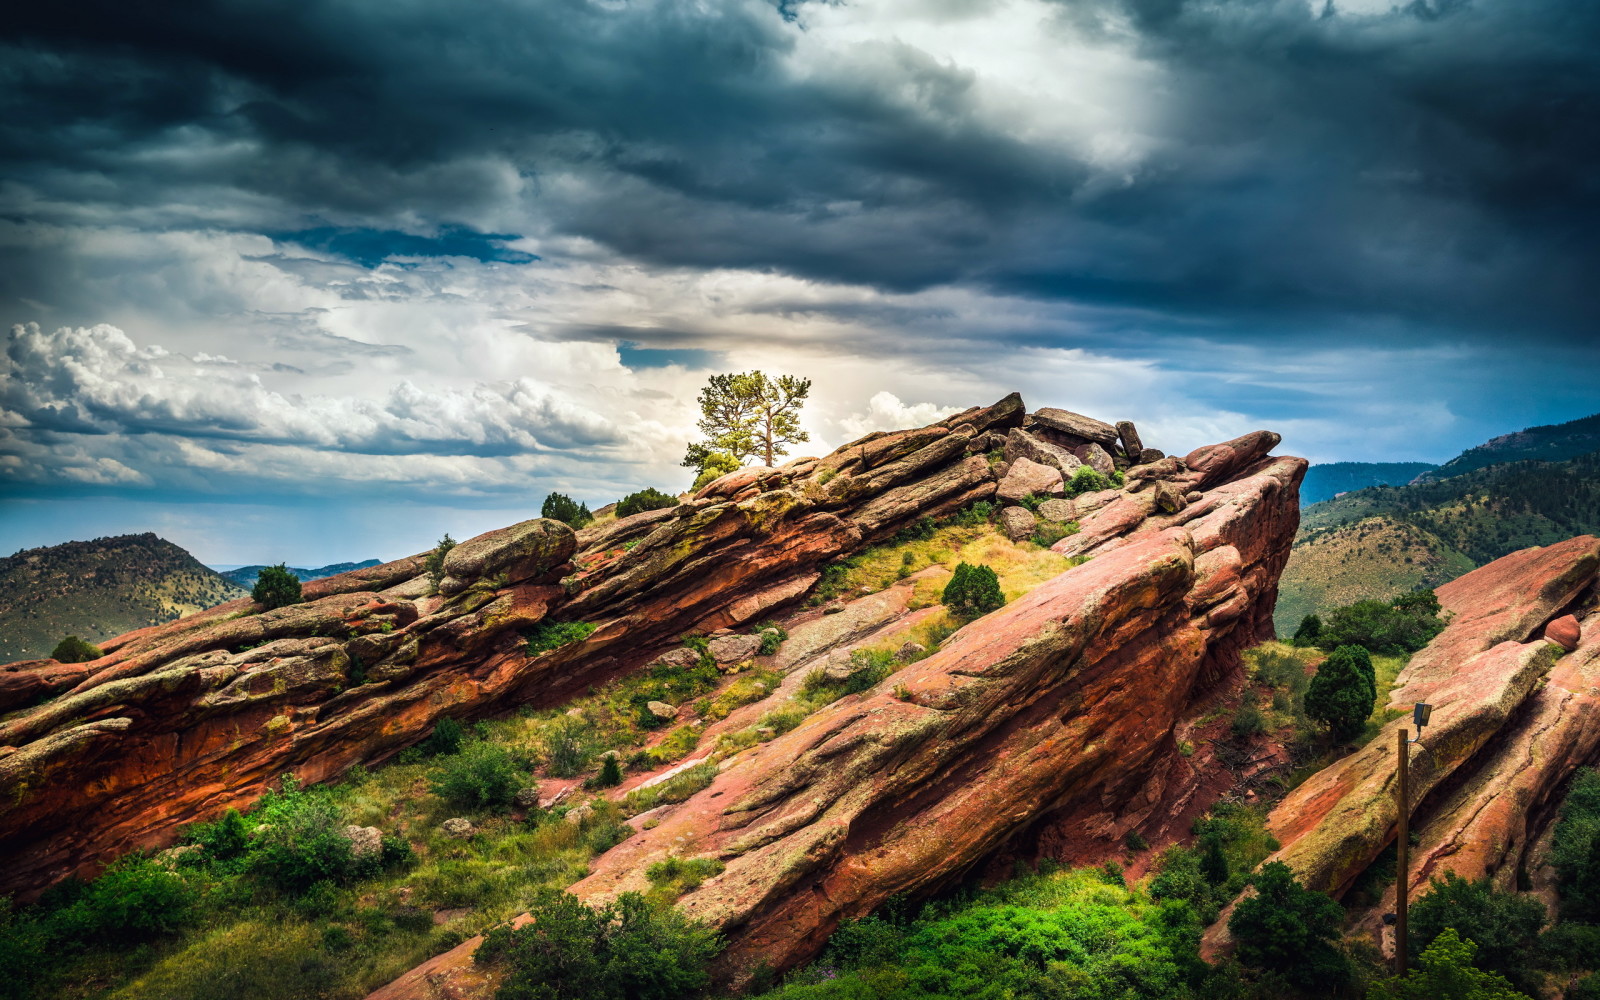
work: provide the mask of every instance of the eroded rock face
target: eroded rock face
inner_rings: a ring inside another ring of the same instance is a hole
[[[1556,796],[1573,770],[1600,752],[1600,614],[1592,605],[1600,572],[1600,539],[1584,535],[1554,545],[1513,553],[1438,588],[1441,606],[1453,616],[1445,630],[1408,662],[1391,694],[1390,707],[1407,713],[1361,750],[1323,769],[1287,796],[1270,814],[1267,825],[1283,846],[1272,860],[1284,860],[1309,887],[1340,895],[1394,838],[1400,811],[1394,784],[1399,729],[1411,731],[1410,708],[1419,701],[1433,705],[1430,722],[1410,756],[1410,823],[1417,836],[1408,876],[1414,895],[1449,870],[1471,879],[1492,878],[1501,888],[1515,888],[1517,872],[1553,811]],[[1580,626],[1571,653],[1544,638],[1546,622],[1569,617]],[[1223,920],[1206,935],[1210,952],[1228,946]],[[1371,916],[1376,939],[1378,915],[1392,908],[1393,889]]]

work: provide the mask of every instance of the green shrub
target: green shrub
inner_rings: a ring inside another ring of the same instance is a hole
[[[937,526],[932,517],[925,515],[898,531],[891,539],[891,544],[901,544],[913,541],[923,541],[933,538],[937,530]]]
[[[248,851],[250,826],[236,809],[229,809],[221,817],[209,824],[197,825],[186,831],[185,841],[198,845],[208,860],[227,861],[241,857]]]
[[[1411,904],[1408,941],[1410,957],[1416,961],[1425,949],[1450,929],[1476,945],[1475,966],[1505,977],[1516,989],[1533,994],[1540,991],[1539,955],[1540,932],[1545,916],[1543,905],[1536,898],[1512,892],[1497,892],[1487,879],[1470,881],[1448,871],[1443,880],[1433,879],[1427,892]]]
[[[788,634],[786,630],[776,625],[770,625],[761,629],[759,635],[761,642],[757,655],[767,656],[775,654],[780,649],[782,643],[788,639]]]
[[[985,564],[972,565],[962,562],[957,567],[942,594],[942,603],[955,615],[966,618],[974,618],[991,612],[1003,606],[1005,602],[995,571]]]
[[[1080,465],[1066,482],[1065,491],[1068,497],[1111,489],[1115,484],[1111,479],[1087,465]]]
[[[558,622],[541,621],[530,629],[526,634],[525,653],[532,656],[575,642],[585,639],[597,629],[595,624],[584,622]]]
[[[1344,910],[1328,896],[1306,889],[1297,882],[1288,866],[1279,861],[1266,864],[1252,880],[1258,894],[1239,900],[1227,926],[1237,943],[1237,959],[1246,967],[1275,973],[1301,989],[1334,992],[1351,976],[1348,962],[1332,943],[1338,939]]]
[[[54,914],[51,921],[58,936],[75,944],[101,940],[125,944],[148,940],[174,932],[193,922],[196,916],[196,895],[181,875],[147,856],[133,853],[116,861],[82,891],[72,903]]]
[[[1308,716],[1327,725],[1336,740],[1347,740],[1360,733],[1372,712],[1377,694],[1374,668],[1367,650],[1359,645],[1342,645],[1335,649],[1318,669],[1307,690],[1304,701],[1305,711]]]
[[[1377,600],[1364,600],[1331,610],[1320,628],[1317,644],[1325,649],[1344,645],[1359,645],[1376,654],[1398,656],[1419,650],[1429,643],[1446,625],[1440,617],[1441,608],[1433,591],[1423,590],[1398,597],[1388,603]]]
[[[698,887],[704,880],[722,872],[726,868],[723,863],[713,858],[703,857],[683,859],[677,856],[670,856],[647,867],[645,874],[648,881],[654,886],[667,891],[670,896],[675,897]]]
[[[60,641],[49,657],[63,664],[87,662],[98,659],[105,655],[99,647],[83,640],[75,635],[69,635]]]
[[[425,559],[424,568],[430,581],[431,589],[436,592],[444,576],[444,563],[446,556],[458,544],[447,532]]]
[[[979,500],[957,512],[951,519],[952,523],[959,526],[972,527],[989,523],[995,511],[995,505],[988,501]]]
[[[594,786],[598,788],[614,787],[621,784],[624,779],[618,757],[614,754],[607,754],[603,759],[601,768],[594,780]]]
[[[669,779],[645,788],[639,788],[629,792],[623,799],[622,810],[626,815],[635,815],[661,804],[681,802],[710,785],[718,773],[718,765],[710,761],[690,767]]]
[[[1593,768],[1583,768],[1576,773],[1561,808],[1560,818],[1553,834],[1552,861],[1559,879],[1560,908],[1563,919],[1600,923],[1600,772]]]
[[[1124,841],[1126,848],[1131,851],[1140,852],[1148,850],[1150,845],[1146,838],[1136,831],[1130,830],[1125,836]]]
[[[1452,927],[1437,936],[1419,956],[1413,972],[1403,979],[1397,977],[1371,983],[1367,1000],[1530,1000],[1528,995],[1518,992],[1504,977],[1475,968],[1474,959],[1479,950],[1474,942],[1462,938]],[[1566,995],[1570,1000],[1578,995],[1570,991]]]
[[[1321,619],[1317,614],[1309,614],[1304,617],[1294,633],[1291,642],[1295,647],[1313,647],[1318,646],[1323,626]]]
[[[266,567],[260,573],[252,590],[252,599],[266,611],[298,603],[302,595],[300,579],[286,568],[285,564],[281,563],[275,566]]]
[[[449,717],[443,717],[435,723],[429,737],[418,745],[421,752],[427,756],[439,756],[453,754],[459,751],[465,736],[465,731],[458,721]]]
[[[441,763],[429,776],[430,789],[453,806],[469,809],[481,809],[509,805],[517,791],[525,785],[527,776],[517,765],[508,749],[502,745],[484,740],[473,740],[463,745],[459,753],[441,759]]]
[[[871,689],[894,672],[897,662],[893,653],[886,650],[854,650],[850,657],[851,672],[841,680],[829,679],[821,669],[814,670],[803,680],[800,696],[814,705],[826,704],[839,698]]]
[[[1245,738],[1265,733],[1267,728],[1265,719],[1259,707],[1252,699],[1240,706],[1235,713],[1231,723],[1231,731],[1235,737]]]
[[[1078,533],[1080,526],[1077,521],[1061,522],[1046,520],[1041,520],[1037,524],[1031,538],[1034,543],[1044,548],[1049,548],[1062,539]]]
[[[562,716],[552,721],[544,733],[544,747],[547,770],[554,777],[568,778],[576,776],[587,766],[595,751],[591,744],[589,726],[580,720]]]
[[[643,512],[678,506],[680,501],[675,497],[661,492],[650,486],[644,489],[628,495],[618,503],[615,512],[619,519]]]
[[[720,946],[712,932],[691,922],[675,909],[654,910],[640,893],[623,893],[613,902],[593,908],[568,893],[541,888],[528,910],[533,919],[516,930],[505,924],[491,929],[474,955],[474,961],[504,963],[509,970],[496,995],[497,1000],[679,1000],[703,989],[709,982],[708,964]]]
[[[301,790],[292,775],[283,775],[281,792],[267,792],[250,818],[261,831],[254,837],[248,860],[249,868],[266,882],[286,891],[302,892],[319,881],[341,882],[357,872],[349,842],[343,833],[344,823],[332,802],[319,790]]]
[[[1040,508],[1047,500],[1051,499],[1050,495],[1046,493],[1032,493],[1019,499],[1018,504],[1031,513],[1037,513]]]
[[[593,521],[593,516],[587,507],[586,503],[580,504],[564,494],[552,491],[544,500],[541,510],[541,516],[563,522],[575,529],[581,528]]]

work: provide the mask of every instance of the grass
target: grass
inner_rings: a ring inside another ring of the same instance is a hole
[[[936,605],[946,582],[958,563],[986,564],[995,570],[1008,603],[1078,563],[1073,560],[1036,546],[1014,544],[990,524],[966,526],[953,524],[935,529],[931,537],[872,548],[831,568],[829,590],[836,594],[851,594],[866,590],[877,592],[931,566],[939,570],[916,583],[911,605],[915,608]]]
[[[669,779],[647,787],[633,790],[623,798],[620,809],[624,815],[633,816],[663,804],[682,802],[695,793],[709,786],[718,773],[718,764],[708,761],[685,770]]]

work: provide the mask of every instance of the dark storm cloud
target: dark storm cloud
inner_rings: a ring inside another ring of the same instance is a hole
[[[1599,6],[1570,0],[1417,3],[1381,16],[1358,16],[1296,0],[1061,2],[1062,36],[1125,48],[1166,74],[1146,111],[1154,146],[1115,183],[1088,156],[1038,142],[979,101],[977,73],[889,40],[846,69],[796,74],[788,63],[807,28],[807,10],[738,3],[604,5],[567,0],[525,4],[487,1],[465,5],[203,3],[32,5],[13,17],[0,85],[0,150],[35,201],[28,218],[80,220],[117,207],[263,231],[372,232],[494,250],[509,216],[600,241],[629,258],[666,266],[760,268],[899,291],[955,282],[1031,297],[1146,309],[1141,329],[1181,333],[1189,323],[1224,323],[1238,337],[1283,336],[1370,317],[1402,320],[1416,334],[1479,332],[1565,339],[1592,337],[1600,197],[1593,165],[1600,153]],[[346,254],[371,264],[382,240]]]

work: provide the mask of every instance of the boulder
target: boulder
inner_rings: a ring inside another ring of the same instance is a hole
[[[1098,443],[1093,442],[1078,446],[1074,451],[1074,455],[1083,465],[1087,465],[1103,475],[1109,476],[1115,469],[1115,463],[1110,453]]]
[[[840,649],[829,654],[821,669],[824,679],[834,682],[841,682],[847,679],[858,670],[850,650]]]
[[[1155,509],[1161,513],[1174,514],[1182,510],[1187,504],[1184,491],[1170,482],[1159,481],[1154,484],[1153,492]]]
[[[529,786],[518,790],[513,798],[513,805],[521,809],[532,809],[538,807],[540,800],[540,789],[536,786]]]
[[[1077,506],[1071,498],[1052,498],[1041,503],[1037,511],[1038,516],[1044,519],[1064,524],[1074,521],[1077,516]]]
[[[1070,411],[1047,407],[1037,410],[1033,415],[1037,425],[1056,435],[1057,443],[1078,444],[1089,442],[1096,443],[1108,451],[1116,446],[1119,434],[1113,425]]]
[[[383,850],[381,830],[375,827],[365,827],[351,825],[344,827],[343,834],[350,845],[350,856],[357,860],[380,857]]]
[[[439,586],[440,592],[448,595],[460,592],[474,581],[504,575],[508,584],[543,578],[568,561],[576,549],[576,535],[567,524],[547,518],[538,518],[486,533],[459,544],[446,555],[443,568],[445,575]]]
[[[582,825],[594,816],[594,809],[589,803],[585,802],[568,811],[564,818],[564,822],[577,826]]]
[[[1161,449],[1144,448],[1137,457],[1130,455],[1130,459],[1133,460],[1138,464],[1149,464],[1160,460],[1168,456]]]
[[[1013,428],[1005,438],[1003,457],[1007,464],[1023,458],[1059,469],[1066,476],[1070,476],[1073,471],[1082,464],[1071,450],[1039,439],[1019,428]]]
[[[468,819],[460,817],[446,819],[440,826],[440,830],[445,836],[455,839],[466,839],[476,835],[477,831],[475,827]]]
[[[687,647],[678,647],[661,654],[655,660],[655,664],[673,667],[686,668],[698,665],[701,659],[701,654],[697,650]]]
[[[1192,475],[1192,488],[1204,490],[1244,472],[1249,466],[1264,459],[1281,440],[1280,434],[1269,431],[1255,431],[1227,442],[1198,448],[1182,460]]]
[[[673,719],[677,716],[678,708],[667,703],[652,700],[647,703],[646,708],[655,718],[665,721]]]
[[[1132,464],[1141,464],[1144,447],[1134,423],[1130,421],[1120,421],[1115,425],[1123,453]]]
[[[1022,507],[1006,507],[999,516],[999,525],[1008,538],[1015,541],[1028,537],[1034,532],[1037,524],[1037,518],[1033,513]]]
[[[1545,638],[1558,645],[1568,652],[1577,650],[1581,635],[1578,619],[1573,614],[1567,614],[1550,622],[1546,627],[1544,633]]]
[[[996,490],[996,496],[1003,502],[1016,502],[1035,493],[1060,493],[1064,485],[1061,470],[1020,457],[1013,463]]]
[[[711,640],[706,650],[718,665],[724,665],[742,663],[756,656],[762,643],[758,636],[744,635],[731,635]]]
[[[896,659],[900,662],[913,662],[927,652],[927,648],[921,644],[913,641],[907,641],[896,651]]]

